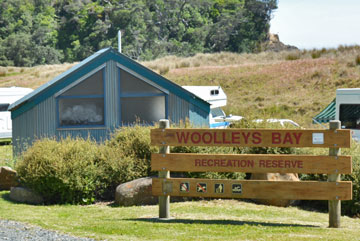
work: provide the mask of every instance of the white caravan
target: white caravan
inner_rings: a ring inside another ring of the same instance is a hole
[[[336,114],[335,119],[341,121],[341,129],[352,129],[352,136],[356,141],[360,141],[360,88],[346,88],[342,89],[336,89]]]
[[[12,138],[12,127],[11,114],[8,110],[8,106],[16,101],[20,99],[29,93],[33,91],[33,90],[29,88],[15,87],[11,87],[7,88],[0,88],[0,142],[1,140],[5,140],[7,141]]]
[[[210,123],[210,128],[227,128],[232,122],[239,121],[244,118],[241,116],[234,116],[232,115],[226,116],[225,112],[220,108],[227,105],[227,97],[223,89],[219,86],[182,86],[183,88],[192,93],[211,104],[210,109],[210,114],[209,119]]]

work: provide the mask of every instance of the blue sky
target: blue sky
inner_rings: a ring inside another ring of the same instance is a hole
[[[360,0],[279,0],[278,4],[278,8],[273,14],[273,18],[271,21],[270,33],[279,34],[280,39],[283,43],[293,45],[301,49],[324,48],[335,48],[341,45],[351,45],[356,44],[360,45]]]

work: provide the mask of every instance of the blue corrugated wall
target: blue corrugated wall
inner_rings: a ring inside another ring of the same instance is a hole
[[[190,104],[189,113],[189,117],[190,121],[194,126],[199,127],[209,127],[209,111],[208,113],[200,109],[192,104]]]

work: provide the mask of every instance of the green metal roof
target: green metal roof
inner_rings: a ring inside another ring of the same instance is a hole
[[[319,124],[320,123],[327,123],[331,121],[329,120],[335,120],[335,115],[336,99],[334,99],[327,107],[314,117],[313,118],[313,123]]]

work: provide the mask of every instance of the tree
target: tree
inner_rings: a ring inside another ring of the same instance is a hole
[[[123,53],[132,58],[139,60],[148,60],[171,54],[185,56],[193,55],[199,52],[215,52],[222,51],[245,52],[256,52],[260,43],[267,37],[271,13],[277,6],[277,0],[108,0],[0,0],[0,64],[13,64],[21,66],[31,66],[36,64],[80,61],[102,48],[110,46],[117,47],[117,32],[121,29],[123,38]]]

